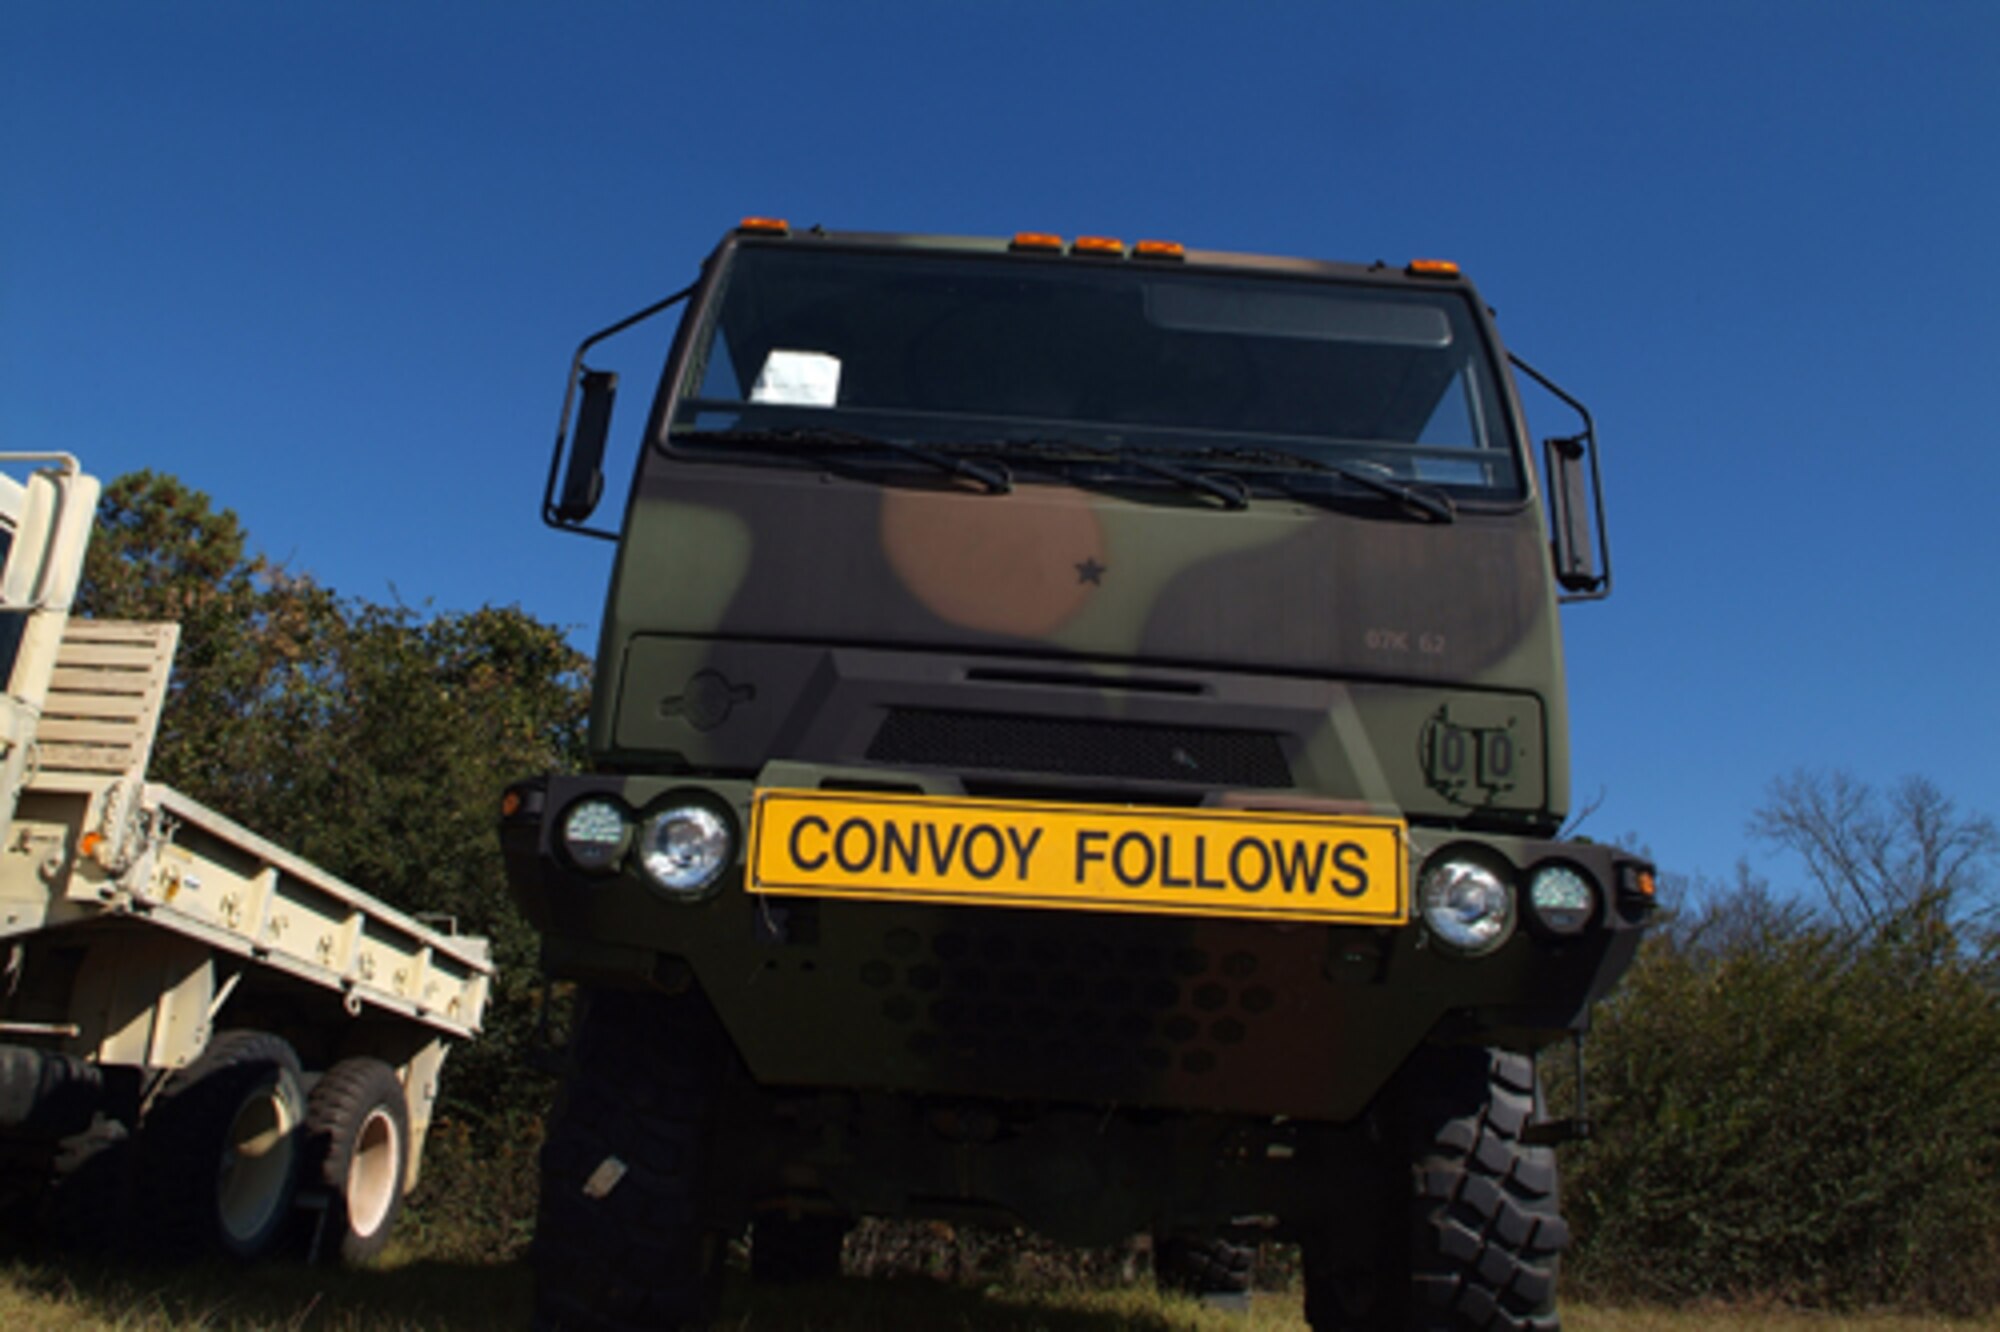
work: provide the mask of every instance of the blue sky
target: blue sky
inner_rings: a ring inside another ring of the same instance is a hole
[[[1966,806],[2000,815],[1996,496],[2000,491],[2000,5],[1812,3],[1049,3],[131,4],[0,1],[0,448],[67,448],[105,477],[143,466],[175,473],[240,513],[261,549],[347,594],[455,609],[511,602],[592,640],[608,548],[541,528],[536,512],[568,354],[580,336],[683,284],[723,230],[747,212],[847,228],[993,234],[1041,228],[1335,259],[1456,258],[1498,310],[1508,344],[1591,404],[1604,439],[1618,594],[1567,614],[1577,798],[1602,801],[1586,832],[1640,835],[1673,871],[1725,875],[1741,853],[1785,883],[1794,876],[1745,842],[1743,821],[1773,777],[1797,766],[1844,766],[1874,781],[1923,772]],[[639,384],[657,373],[664,327],[602,358]]]

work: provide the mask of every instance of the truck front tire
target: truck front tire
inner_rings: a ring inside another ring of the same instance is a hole
[[[1522,1132],[1536,1117],[1538,1101],[1532,1057],[1498,1050],[1426,1048],[1416,1055],[1389,1092],[1381,1119],[1386,1141],[1402,1143],[1404,1166],[1387,1185],[1389,1196],[1402,1196],[1407,1230],[1388,1242],[1372,1262],[1333,1236],[1333,1226],[1307,1236],[1304,1247],[1307,1321],[1316,1332],[1471,1332],[1482,1328],[1558,1332],[1555,1293],[1558,1260],[1569,1236],[1560,1212],[1554,1148],[1522,1142]]]
[[[706,998],[694,991],[671,996],[598,990],[586,996],[565,1081],[541,1156],[541,1198],[531,1259],[536,1279],[536,1327],[547,1332],[620,1332],[701,1327],[715,1308],[726,1237],[705,1213],[704,1190],[716,1103],[732,1054]]]

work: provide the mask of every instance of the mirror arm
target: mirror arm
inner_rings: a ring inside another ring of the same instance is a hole
[[[618,539],[617,532],[582,526],[580,520],[565,519],[557,500],[557,490],[570,441],[569,430],[578,382],[583,376],[599,374],[584,367],[584,357],[595,345],[655,316],[690,297],[696,289],[696,282],[588,336],[578,345],[570,363],[555,441],[542,501],[542,517],[545,524],[563,530],[613,541]]]
[[[1575,412],[1582,422],[1582,431],[1564,441],[1550,441],[1550,462],[1562,443],[1572,444],[1581,455],[1590,477],[1590,497],[1596,537],[1595,550],[1599,572],[1588,586],[1558,597],[1563,602],[1601,600],[1610,596],[1612,573],[1598,443],[1592,414],[1584,404],[1514,353],[1508,353],[1509,363]],[[1573,533],[1578,514],[1564,512],[1557,515],[1556,535],[1560,543],[1567,543]],[[1562,496],[1550,495],[1551,506],[1566,506],[1568,493]],[[1572,469],[1577,463],[1577,453],[1570,453],[1567,462]],[[1557,479],[1551,474],[1550,483],[1552,490]]]

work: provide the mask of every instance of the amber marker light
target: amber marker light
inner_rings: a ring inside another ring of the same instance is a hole
[[[1657,906],[1655,871],[1650,866],[1628,863],[1621,866],[1618,878],[1618,902],[1626,912],[1648,912]]]
[[[1181,261],[1186,259],[1185,247],[1178,242],[1151,240],[1141,240],[1134,247],[1134,256],[1140,258]]]
[[[1114,257],[1124,257],[1124,246],[1121,240],[1105,237],[1086,236],[1077,238],[1072,247],[1072,253]]]
[[[503,818],[512,818],[520,812],[523,803],[521,795],[514,791],[508,791],[503,796],[500,806],[501,813]]]
[[[740,232],[781,236],[789,236],[790,229],[788,221],[782,219],[752,216],[743,218],[737,227]]]
[[[1445,278],[1456,278],[1460,276],[1460,269],[1457,263],[1448,260],[1419,259],[1410,261],[1405,270],[1407,275],[1411,276]]]
[[[1013,236],[1010,248],[1017,251],[1061,252],[1064,242],[1060,236],[1048,233],[1028,232],[1018,232]]]
[[[101,833],[93,831],[84,835],[79,842],[79,852],[86,857],[95,857],[104,844],[105,839]]]

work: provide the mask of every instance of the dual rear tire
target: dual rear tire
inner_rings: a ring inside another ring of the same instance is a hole
[[[850,1224],[844,1216],[810,1213],[794,1217],[780,1212],[765,1212],[752,1220],[749,1260],[751,1281],[763,1285],[789,1285],[833,1281],[841,1275],[844,1243]]]
[[[198,1058],[171,1076],[142,1121],[137,1216],[150,1248],[176,1258],[216,1252],[245,1260],[263,1257],[275,1250],[290,1220],[299,1177],[300,1139],[307,1111],[298,1056],[284,1040],[260,1031],[232,1031],[218,1034]]]
[[[1156,1282],[1161,1288],[1199,1297],[1246,1295],[1252,1288],[1257,1251],[1255,1245],[1241,1244],[1216,1235],[1187,1232],[1156,1233],[1153,1238],[1153,1262]]]
[[[401,1207],[412,1142],[406,1098],[393,1068],[377,1058],[351,1058],[334,1065],[306,1095],[299,1057],[284,1039],[257,1030],[219,1033],[197,1059],[171,1075],[143,1119],[137,1144],[136,1220],[146,1250],[180,1258],[212,1254],[253,1261],[287,1249],[301,1226],[295,1212],[301,1189],[323,1194],[326,1205],[313,1248],[354,1264],[380,1254]]]
[[[306,1180],[322,1188],[327,1208],[314,1248],[350,1264],[366,1263],[382,1253],[402,1206],[411,1153],[411,1133],[405,1093],[393,1069],[381,1060],[361,1056],[336,1063],[314,1086],[306,1110]]]

